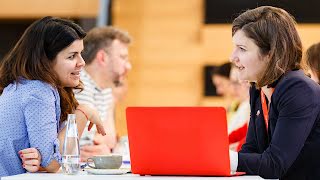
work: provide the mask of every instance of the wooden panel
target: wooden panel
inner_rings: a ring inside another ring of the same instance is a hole
[[[202,106],[210,106],[208,107],[212,106],[210,107],[215,106],[224,107],[228,107],[228,105],[226,99],[225,99],[222,97],[202,97],[199,105]]]
[[[298,26],[298,32],[301,38],[304,49],[305,50],[313,44],[316,43],[320,42],[320,38],[319,34],[320,30],[320,24],[301,24],[299,25]]]
[[[182,44],[178,45],[175,47],[170,47],[167,42],[161,46],[162,47],[157,47],[151,46],[144,49],[146,53],[142,53],[140,56],[141,60],[140,59],[138,63],[143,65],[152,66],[160,66],[168,64],[172,66],[189,65],[198,66],[203,63],[202,62],[204,58],[203,57],[203,50],[198,46],[189,47]]]
[[[144,0],[134,0],[136,1],[128,0],[113,0],[112,3],[113,15],[117,17],[120,15],[130,13],[130,14],[134,14],[136,15],[143,11],[144,11],[144,4],[145,4]],[[120,19],[121,22],[125,22],[126,24],[127,20],[125,19]],[[137,16],[133,16],[131,17],[135,17]]]
[[[224,24],[210,25],[206,26],[202,25],[202,1],[194,0],[189,0],[182,2],[178,0],[151,1],[143,0],[129,1],[119,0],[114,2],[117,4],[115,23],[121,27],[127,29],[133,36],[134,41],[132,51],[130,56],[133,65],[133,69],[129,76],[129,91],[126,101],[118,107],[119,113],[117,116],[117,128],[120,135],[126,135],[126,127],[124,109],[129,106],[226,106],[226,99],[220,98],[202,97],[202,67],[206,64],[220,64],[228,60],[232,49],[231,24]],[[318,33],[320,30],[320,25],[302,25],[298,27],[304,46],[308,46],[315,42],[320,40]]]
[[[226,60],[229,56],[232,50],[231,25],[205,25],[202,31],[202,37],[205,55],[204,55],[206,59],[211,59],[215,61],[217,60],[222,62]],[[300,35],[304,49],[305,50],[310,46],[315,43],[320,42],[320,36],[318,35],[320,31],[320,24],[299,24],[297,27],[299,35]]]
[[[133,66],[133,70],[129,75],[129,92],[125,103],[117,108],[120,112],[119,118],[117,118],[117,128],[120,135],[126,134],[125,121],[124,110],[127,105],[144,106],[192,106],[198,104],[201,94],[201,63],[203,54],[200,42],[200,30],[202,14],[202,1],[196,0],[188,0],[183,2],[179,0],[150,1],[146,0],[135,0],[134,2],[121,0],[115,1],[114,14],[115,24],[120,27],[127,28],[130,33],[133,32],[134,46],[135,51],[130,55]],[[125,9],[125,12],[121,11]]]
[[[26,0],[28,1],[20,0],[1,0],[0,13],[0,18],[37,18],[50,15],[52,16],[67,17],[96,17],[98,12],[99,0]]]
[[[188,104],[196,104],[198,100],[199,91],[201,91],[202,85],[202,79],[201,68],[198,68],[191,65],[177,66],[173,66],[169,64],[159,66],[148,66],[138,67],[136,68],[143,69],[135,73],[134,79],[132,79],[131,73],[129,79],[129,94],[128,98],[134,98],[133,104],[139,102],[138,104],[144,103],[161,104],[163,103],[168,104],[168,99],[173,99],[179,97],[184,98],[183,102],[188,102]],[[195,96],[198,99],[194,99]],[[173,103],[177,103],[175,100]]]
[[[120,103],[122,104],[117,105],[115,116],[115,120],[116,120],[115,124],[117,132],[117,133],[120,137],[126,135],[127,135],[127,129],[126,122],[125,111],[126,107],[125,103]]]
[[[176,67],[175,63],[170,63],[172,64],[165,64],[161,66],[147,66],[147,65],[138,67],[143,71],[141,71],[137,72],[136,76],[140,76],[143,81],[144,84],[158,85],[162,85],[162,84],[166,86],[171,85],[182,86],[186,84],[195,83],[199,82],[201,74],[201,68],[193,66],[194,65],[177,65]]]
[[[202,32],[202,37],[201,37],[203,44],[205,60],[206,58],[208,63],[209,60],[218,64],[222,63],[228,60],[232,51],[232,42],[231,25],[208,25],[203,27]]]
[[[146,86],[143,90],[145,91],[138,91],[130,90],[129,97],[131,93],[135,97],[134,101],[128,102],[127,105],[142,106],[194,106],[198,105],[199,99],[201,95],[196,93],[199,91],[196,89],[188,88],[190,89],[181,90],[181,87],[170,87],[172,86],[164,87],[165,86],[156,87]]]
[[[145,0],[144,3],[144,9],[146,13],[151,14],[156,14],[154,13],[163,14],[167,14],[167,17],[171,17],[172,14],[176,14],[177,12],[190,15],[197,16],[199,15],[202,16],[203,8],[202,9],[203,3],[201,0],[183,0],[185,1],[177,0],[167,0],[155,1]]]

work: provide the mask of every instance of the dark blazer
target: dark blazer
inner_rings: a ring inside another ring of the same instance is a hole
[[[271,98],[269,113],[269,127],[267,133],[260,99],[260,91],[253,86],[250,90],[250,98],[251,112],[249,126],[246,141],[238,155],[238,167],[237,171],[258,175],[264,178],[297,179],[299,180],[308,179],[320,179],[320,86],[313,81],[300,70],[295,70],[287,73],[281,77],[276,84],[274,92]]]

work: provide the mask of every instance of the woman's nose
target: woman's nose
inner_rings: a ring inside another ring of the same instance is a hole
[[[129,61],[125,63],[127,64],[125,66],[127,71],[131,70],[132,68],[132,66],[130,62]]]
[[[233,50],[229,58],[230,63],[231,62],[234,62],[237,58],[236,59],[235,51]]]
[[[85,66],[86,63],[85,62],[81,55],[80,56],[78,63],[78,66]]]

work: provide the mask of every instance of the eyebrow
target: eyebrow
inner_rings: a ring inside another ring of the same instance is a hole
[[[241,47],[248,47],[246,45],[240,44],[236,44],[236,46]]]
[[[80,52],[70,52],[66,54],[76,54]],[[81,53],[81,52],[80,53]]]

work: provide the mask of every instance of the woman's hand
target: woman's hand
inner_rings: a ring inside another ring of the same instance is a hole
[[[40,167],[41,160],[41,156],[39,152],[36,148],[26,148],[28,149],[24,149],[20,151],[19,152],[20,157],[22,160],[22,164],[23,168],[27,170],[29,172],[35,172],[39,171]]]
[[[76,110],[76,111],[80,111],[90,122],[89,127],[88,125],[88,130],[89,132],[95,123],[97,131],[97,132],[102,135],[106,135],[106,133],[102,122],[100,118],[99,114],[96,110],[89,107],[90,106],[83,105],[79,105]]]

